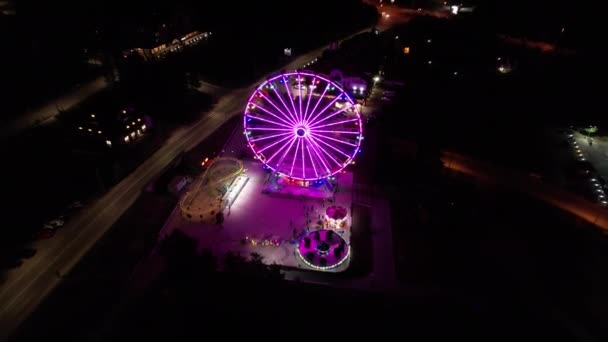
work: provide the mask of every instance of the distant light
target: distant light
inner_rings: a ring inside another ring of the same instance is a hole
[[[399,39],[399,36],[397,35],[396,34],[395,39]]]
[[[97,131],[98,134],[102,134],[102,131],[100,130]]]
[[[129,129],[131,127],[128,125],[127,124],[126,129]]]
[[[97,116],[94,114],[89,115],[92,117],[90,118],[94,118]]]
[[[458,75],[458,73],[456,70],[454,73],[453,71],[453,75],[456,75],[454,76]]]
[[[409,54],[410,52],[410,47],[404,47],[403,49],[403,53],[405,54]]]
[[[136,120],[139,122],[142,120],[139,118]]]
[[[136,133],[135,132],[131,132],[131,134],[130,134],[132,138],[134,138]]]
[[[87,129],[89,130],[87,131],[92,132],[92,129],[90,128]]]
[[[425,42],[430,43],[433,41],[431,39],[426,39],[428,40]]]
[[[79,130],[83,130],[83,127],[79,126],[81,127],[78,127]]]
[[[112,147],[112,144],[110,140],[106,140],[105,142],[108,147]]]
[[[454,6],[456,5],[452,6],[451,5],[451,10],[452,14],[457,15],[459,11],[459,6]]]
[[[428,62],[427,60],[427,64],[430,64],[428,65],[432,64],[432,62],[430,59]]]
[[[125,114],[126,114],[126,110],[122,110],[122,113]]]
[[[146,125],[142,125],[141,129],[144,131],[146,130]]]
[[[125,136],[124,139],[124,141],[128,143],[130,139],[129,140],[129,136]]]

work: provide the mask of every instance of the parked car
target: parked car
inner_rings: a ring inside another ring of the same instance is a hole
[[[44,228],[40,230],[33,234],[33,239],[38,240],[43,239],[47,239],[53,237],[56,231],[56,229]]]

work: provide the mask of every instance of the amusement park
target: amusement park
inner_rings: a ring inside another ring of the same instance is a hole
[[[360,106],[341,85],[320,74],[309,72],[294,71],[280,74],[269,78],[254,90],[244,107],[239,134],[232,134],[226,143],[222,155],[205,162],[205,169],[189,186],[180,199],[178,206],[164,226],[161,235],[167,236],[177,229],[196,240],[198,251],[208,250],[217,256],[232,252],[247,256],[255,253],[262,256],[265,263],[291,268],[329,272],[343,272],[349,267],[351,257],[356,251],[351,249],[352,205],[353,175],[348,166],[354,163],[364,139]]]

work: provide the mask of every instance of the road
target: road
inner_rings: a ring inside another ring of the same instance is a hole
[[[18,268],[8,272],[0,289],[0,340],[7,339],[14,330],[39,304],[55,287],[61,280],[57,273],[67,274],[87,252],[112,226],[117,220],[135,201],[140,194],[142,189],[167,167],[182,151],[191,149],[202,141],[233,116],[240,115],[248,98],[255,87],[270,75],[266,75],[255,82],[249,87],[237,89],[229,92],[219,99],[215,107],[190,127],[179,129],[146,161],[96,202],[84,210],[64,227],[51,239],[39,242],[33,247],[38,249],[36,256]],[[309,61],[319,56],[326,47],[324,46],[298,57],[281,69],[297,69]],[[348,39],[370,28],[366,28],[343,39]]]
[[[0,138],[4,138],[18,135],[28,128],[42,124],[49,123],[53,121],[58,113],[58,109],[67,110],[78,104],[109,86],[104,77],[101,76],[88,82],[74,90],[35,109],[28,111],[12,121],[2,125],[0,128]]]
[[[505,169],[470,158],[466,156],[451,152],[443,152],[442,161],[445,167],[458,172],[474,177],[478,181],[519,191],[554,206],[594,225],[608,233],[608,210],[600,205],[589,201],[581,197],[566,191],[554,185],[547,183],[523,173],[511,170]]]

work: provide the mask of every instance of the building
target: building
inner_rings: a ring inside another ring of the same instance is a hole
[[[147,135],[152,126],[152,121],[150,117],[139,112],[131,107],[127,107],[117,110],[106,110],[87,114],[82,111],[78,113],[78,117],[73,121],[72,125],[80,144],[92,149],[107,148],[115,148],[121,146],[133,144]]]
[[[213,33],[209,32],[205,32],[193,31],[181,37],[174,39],[169,43],[162,44],[151,48],[135,48],[123,51],[123,57],[126,58],[133,54],[136,54],[140,56],[146,61],[151,61],[160,60],[173,53],[177,53],[188,47],[191,47],[209,39]]]

